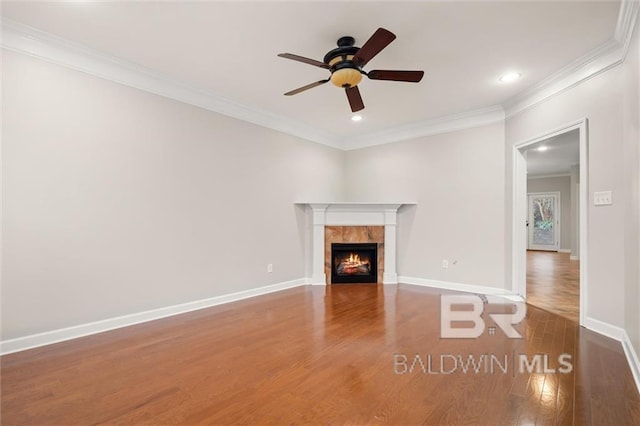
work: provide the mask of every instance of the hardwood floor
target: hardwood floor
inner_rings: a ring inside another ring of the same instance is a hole
[[[569,253],[562,253],[542,251],[527,251],[527,303],[565,317],[579,323],[580,261],[571,261]]]
[[[574,321],[530,306],[525,320],[517,326],[524,339],[508,339],[500,331],[473,339],[440,339],[440,290],[404,285],[356,285],[306,286],[1,357],[2,425],[175,424],[388,424],[510,425],[549,424],[640,425],[640,400],[620,343],[578,327]],[[549,355],[548,368],[560,368],[559,355],[570,354],[570,373],[520,370],[517,358]],[[478,361],[478,372],[464,362],[471,355]],[[490,362],[491,355],[507,366],[504,370]]]

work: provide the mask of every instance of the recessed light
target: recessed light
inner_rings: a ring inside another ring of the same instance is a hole
[[[356,115],[358,114],[351,116],[351,120],[355,122],[361,121],[363,117],[360,115]]]
[[[519,79],[522,75],[519,73],[514,71],[510,71],[502,75],[498,80],[504,83],[510,83],[515,81]]]
[[[544,152],[548,150],[548,147],[546,146],[541,146],[537,148],[537,151],[542,152]]]

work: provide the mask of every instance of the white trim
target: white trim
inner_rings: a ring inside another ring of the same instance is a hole
[[[570,173],[558,173],[558,174],[538,175],[527,175],[527,180],[540,179],[554,178],[563,177],[570,177]]]
[[[214,306],[237,301],[300,286],[307,284],[304,278],[274,284],[252,289],[166,307],[131,314],[40,333],[8,340],[0,341],[0,355],[4,355],[94,334],[146,322]]]
[[[583,326],[588,329],[610,338],[621,342],[625,333],[624,329],[596,319],[585,315]]]
[[[204,89],[172,78],[152,70],[6,18],[2,18],[2,44],[4,48],[145,91],[193,105],[228,116],[338,149],[351,150],[477,127],[499,122],[611,68],[623,62],[629,47],[639,8],[636,0],[626,0],[621,3],[615,35],[613,39],[566,66],[543,81],[502,104],[471,111],[403,125],[372,133],[344,139],[293,119],[227,99]]]
[[[589,162],[588,125],[588,119],[584,118],[574,127],[579,129],[580,159],[580,163],[579,178],[581,183],[579,186],[579,252],[581,257],[581,261],[579,266],[580,272],[580,282],[579,286],[580,290],[579,300],[580,306],[580,324],[583,324],[587,312],[588,290],[588,270],[587,266],[588,256],[588,233],[589,191],[590,187],[588,177]]]
[[[624,62],[627,55],[640,7],[638,0],[623,0],[619,10],[617,23],[613,39],[583,55],[546,79],[508,100],[502,104],[507,118],[515,115],[543,101],[604,72]]]
[[[557,252],[560,253],[571,253],[571,250],[569,249],[558,249]]]
[[[591,78],[623,62],[623,49],[618,41],[610,40],[610,41],[572,62],[554,74],[502,104],[507,119],[530,108]]]
[[[629,49],[638,14],[640,11],[640,2],[637,0],[622,0],[614,37],[623,47],[623,60],[625,59]]]
[[[547,139],[551,139],[563,134],[579,128],[582,123],[587,121],[587,117],[584,117],[563,125],[557,127],[547,132],[544,132],[533,137],[529,139],[521,141],[513,145],[515,147],[519,149],[545,140]]]
[[[102,78],[212,111],[338,149],[349,150],[470,128],[477,127],[504,120],[504,109],[499,105],[454,115],[399,126],[371,134],[344,139],[295,120],[227,99],[200,87],[176,80],[153,70],[17,22],[2,17],[2,46],[7,49]]]
[[[443,289],[477,294],[498,295],[514,297],[515,296],[519,299],[523,299],[509,290],[502,288],[480,285],[460,283],[442,281],[415,277],[403,276],[402,275],[398,277],[398,283],[420,286]]]
[[[338,149],[343,149],[342,143],[335,135],[331,135],[297,121],[260,109],[239,103],[210,92],[203,88],[182,82],[150,69],[108,54],[103,53],[85,46],[2,17],[2,44],[3,48],[30,56],[141,90],[162,96],[265,127]]]
[[[622,342],[623,349],[627,358],[635,383],[639,393],[640,393],[640,360],[637,353],[634,349],[629,337],[625,330],[623,331]]]
[[[618,327],[590,317],[585,317],[584,322],[585,327],[590,330],[620,342],[622,346],[638,391],[640,394],[640,361],[637,353],[634,349],[626,330],[620,327]]]
[[[522,148],[579,128],[580,158],[580,207],[579,211],[580,217],[579,221],[580,227],[580,254],[581,258],[580,267],[580,325],[585,325],[588,294],[588,273],[587,269],[588,253],[588,202],[589,198],[588,171],[588,118],[583,118],[574,122],[559,127],[530,139],[513,144],[513,153],[512,176],[513,188],[511,208],[512,212],[512,259],[518,259],[520,249],[525,249],[518,246],[516,237],[515,226],[517,222],[516,199],[517,175],[518,171],[516,166],[515,155]],[[519,278],[527,275],[513,269],[512,274],[512,292],[524,291],[526,296],[526,277],[524,284]],[[520,267],[526,268],[525,264]],[[520,264],[511,262],[515,265]]]
[[[419,122],[410,123],[390,128],[377,132],[352,137],[344,141],[344,150],[351,150],[403,141],[431,135],[442,134],[472,128],[479,127],[503,121],[505,116],[502,106],[497,105],[489,107]]]

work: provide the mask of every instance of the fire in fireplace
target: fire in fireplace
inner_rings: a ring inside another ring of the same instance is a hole
[[[331,243],[331,257],[332,261],[331,270],[331,283],[377,283],[377,243]]]

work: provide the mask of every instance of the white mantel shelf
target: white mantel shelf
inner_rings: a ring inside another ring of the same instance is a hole
[[[313,213],[312,252],[312,271],[311,284],[326,285],[326,277],[324,270],[325,226],[329,225],[340,226],[385,226],[385,247],[383,284],[397,284],[398,278],[396,267],[396,225],[397,211],[404,205],[417,205],[417,202],[299,202],[294,204],[309,206]]]
[[[399,206],[407,204],[408,205],[414,205],[418,203],[414,202],[362,202],[354,201],[356,202],[342,201],[335,201],[331,202],[327,201],[328,202],[298,202],[294,204],[307,205],[321,205],[344,206],[368,207],[385,206]]]
[[[386,206],[391,207],[396,206],[398,207],[404,205],[416,205],[418,202],[353,202],[336,201],[332,202],[297,202],[294,204],[303,205],[321,205],[343,207],[348,207],[352,206],[355,208],[373,208]]]

